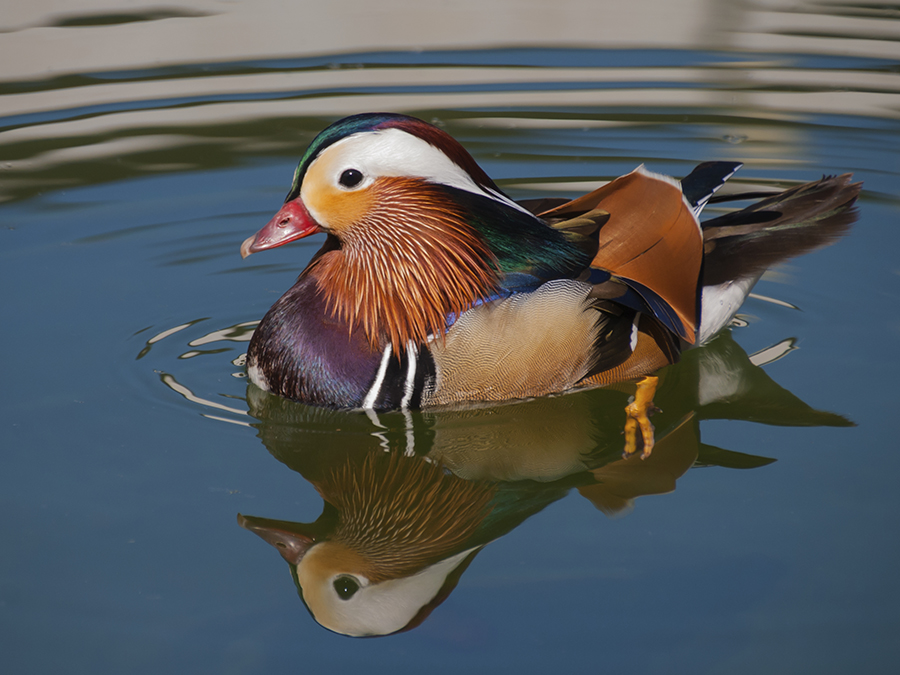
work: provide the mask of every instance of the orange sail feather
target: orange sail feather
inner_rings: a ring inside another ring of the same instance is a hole
[[[599,231],[599,250],[590,266],[608,271],[623,280],[635,282],[653,291],[674,310],[684,327],[681,336],[692,344],[695,340],[698,322],[697,311],[697,290],[703,254],[703,237],[697,220],[684,198],[677,181],[639,168],[614,180],[589,194],[539,214],[544,219],[575,217],[594,210],[607,211],[611,216]]]

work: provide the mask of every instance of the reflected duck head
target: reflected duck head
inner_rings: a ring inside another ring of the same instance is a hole
[[[274,546],[290,565],[300,595],[316,621],[334,632],[357,637],[385,635],[410,629],[422,622],[452,591],[466,567],[486,542],[479,540],[476,532],[489,511],[494,488],[490,483],[461,480],[433,462],[396,453],[376,453],[369,454],[360,466],[346,463],[315,485],[327,503],[321,517],[310,524],[238,515],[239,524]]]

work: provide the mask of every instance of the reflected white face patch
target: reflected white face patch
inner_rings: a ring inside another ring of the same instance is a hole
[[[337,633],[355,636],[386,635],[402,629],[439,593],[447,577],[474,549],[469,549],[438,562],[411,576],[391,579],[378,583],[371,583],[364,577],[345,570],[333,569],[329,560],[315,560],[321,551],[314,545],[297,567],[297,576],[303,591],[303,599],[318,623]],[[351,576],[359,585],[358,592],[344,600],[335,592],[334,581],[341,576]]]

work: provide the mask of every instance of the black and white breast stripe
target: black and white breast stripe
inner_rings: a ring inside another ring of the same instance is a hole
[[[419,349],[410,341],[404,354],[398,356],[389,345],[385,348],[373,381],[362,402],[361,408],[379,410],[418,408],[421,404],[423,393],[433,391],[436,373],[434,360],[428,348]]]

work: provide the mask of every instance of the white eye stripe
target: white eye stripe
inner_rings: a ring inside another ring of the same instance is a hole
[[[343,190],[360,189],[369,185],[378,177],[415,177],[485,196],[527,213],[527,211],[502,195],[478,185],[465,170],[455,163],[441,150],[418,137],[396,128],[372,132],[364,132],[348,136],[326,148],[313,164],[322,161],[340,168],[334,172],[334,184]],[[363,175],[363,180],[353,188],[348,188],[340,184],[340,176],[349,169],[359,170]]]

